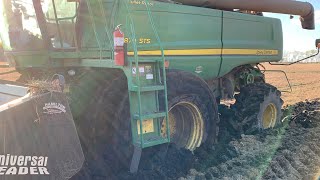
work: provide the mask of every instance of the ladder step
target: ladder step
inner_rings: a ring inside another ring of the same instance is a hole
[[[170,141],[166,138],[162,137],[156,137],[152,139],[145,140],[142,146],[144,148],[153,146],[161,144],[167,143]],[[139,141],[136,142],[137,145],[141,145],[141,142]]]
[[[160,59],[140,59],[139,58],[138,63],[154,63],[161,62],[164,60]],[[135,62],[133,61],[132,61],[133,63]]]
[[[152,119],[157,118],[166,117],[166,112],[157,112],[159,113],[145,114],[140,117],[138,116],[140,115],[136,114],[134,115],[134,119],[136,120],[143,119],[141,120]]]
[[[158,91],[163,90],[166,88],[162,85],[153,85],[151,86],[142,86],[140,89],[141,92],[154,91]],[[138,90],[138,86],[132,86],[131,91],[137,92]]]

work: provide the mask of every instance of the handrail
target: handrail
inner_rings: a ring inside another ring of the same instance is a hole
[[[104,9],[104,7],[101,0],[98,0],[98,1],[100,8],[101,13],[103,18],[101,19],[104,19],[105,26],[104,27],[107,35],[107,39],[108,38],[111,50],[114,51],[114,48],[112,39],[113,39],[111,35],[109,29],[108,31],[108,27],[106,19],[106,13]]]
[[[52,4],[53,6],[55,19],[58,32],[60,38],[59,39],[60,44],[61,48],[64,48],[62,39],[62,35],[59,23],[57,12],[55,4],[55,0],[52,0]]]
[[[98,44],[100,52],[100,61],[102,58],[102,47],[99,39],[98,36],[96,25],[95,21],[94,20],[93,13],[89,0],[85,1],[87,2],[88,10],[90,15],[92,27],[95,35],[96,40]]]
[[[152,14],[151,15],[151,11],[149,7],[149,0],[145,0],[146,3],[145,4],[147,11],[150,23],[152,27],[153,31],[155,35],[161,51],[161,54],[163,62],[162,66],[164,66],[165,58],[164,49],[159,36],[157,29],[156,29]],[[163,72],[163,84],[165,88],[165,94],[164,98],[167,98],[167,92],[166,75],[166,71],[164,67],[162,68]],[[166,116],[166,124],[168,125],[169,121],[168,123],[168,102],[169,101],[165,100]],[[170,140],[170,135],[169,137],[170,131],[170,129],[166,128],[169,142]]]
[[[165,82],[162,82],[165,88],[164,93],[165,91],[165,98],[167,98],[166,74],[166,71],[164,67],[165,56],[163,47],[158,33],[154,23],[150,8],[148,7],[149,1],[145,0],[145,3],[148,15],[149,20],[152,27],[152,29],[155,35],[161,51],[161,55],[162,57],[163,63],[160,68],[162,67],[163,71],[163,81]],[[128,21],[130,21],[130,28],[131,32],[130,39],[131,37],[133,43],[132,44],[134,53],[135,67],[138,71],[139,67],[138,54],[138,49],[135,34],[135,29],[133,20],[130,9],[128,6],[128,4],[123,1],[128,12],[128,14],[129,20],[127,19],[126,25],[127,23],[128,25]],[[138,105],[139,115],[141,115],[141,95],[140,78],[138,74],[136,77],[137,83],[136,81],[137,85],[138,93],[137,91],[138,99]],[[141,145],[142,147],[144,143],[142,128],[142,120],[141,118],[139,119],[140,123],[140,135],[141,133],[140,139]],[[165,99],[166,117],[166,123],[168,126],[168,103],[167,99]],[[167,128],[167,137],[170,142],[170,130],[171,129]],[[132,63],[128,63],[130,64],[130,69],[132,69]],[[125,2],[130,2],[130,0],[129,0]]]
[[[55,4],[55,0],[52,0],[52,2],[54,13],[54,19],[50,18],[45,18],[48,20],[55,20],[59,37],[60,46],[63,51],[65,50],[63,49],[71,49],[68,47],[64,47],[63,39],[62,34],[61,28],[59,23],[61,22],[59,21],[63,21],[67,20],[71,21],[72,24],[75,24],[75,18],[77,17],[78,13],[76,12],[74,16],[70,17],[66,17],[60,18],[58,16],[57,9]],[[77,51],[79,51],[78,43],[77,38],[76,30],[74,27],[73,31],[73,35],[74,41],[75,46],[71,48],[76,48]],[[78,9],[77,3],[75,3],[75,9]],[[56,47],[55,49],[57,49]]]
[[[133,21],[131,14],[130,8],[128,6],[127,2],[131,1],[129,0],[125,2],[122,0],[119,1],[123,2],[125,6],[128,13],[129,19],[128,21],[128,17],[126,20],[126,24],[129,24],[128,22],[129,20],[130,22],[130,27],[131,33],[130,38],[131,38],[133,43],[132,43],[134,54],[135,66],[136,70],[139,70],[138,59],[138,50],[136,42],[135,31],[135,29]],[[140,116],[142,114],[141,99],[141,88],[140,79],[139,75],[136,76],[137,83],[137,87],[138,103],[138,112]],[[143,119],[139,118],[140,124],[140,131],[141,137],[140,135],[141,148],[144,143],[143,134],[143,127],[142,120]],[[132,69],[132,63],[128,63],[130,64],[130,69]],[[136,73],[138,74],[138,72]]]

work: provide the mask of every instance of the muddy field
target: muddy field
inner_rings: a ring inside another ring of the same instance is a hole
[[[221,141],[217,146],[221,146],[225,149],[217,154],[206,150],[205,155],[198,152],[197,157],[202,164],[196,164],[193,169],[189,170],[188,175],[180,178],[181,180],[186,179],[286,179],[290,180],[295,179],[318,179],[320,171],[320,136],[320,104],[318,100],[311,102],[300,102],[293,106],[292,109],[286,111],[284,118],[285,120],[281,127],[267,131],[258,135],[230,135],[226,127],[222,125],[222,130],[220,134],[220,140],[229,137],[225,141]],[[228,121],[228,118],[222,118],[223,121]]]
[[[231,130],[227,122],[234,118],[232,111],[225,106],[220,106],[221,118],[219,141],[214,147],[201,147],[193,153],[182,150],[178,150],[172,145],[160,147],[157,152],[153,156],[149,156],[148,160],[153,162],[147,166],[142,165],[137,175],[131,175],[125,172],[118,174],[118,178],[123,179],[143,179],[147,180],[152,179],[168,179],[191,180],[219,179],[234,180],[260,179],[269,180],[279,179],[294,180],[298,180],[303,179],[308,180],[312,179],[317,180],[320,174],[320,105],[319,101],[305,102],[300,102],[288,109],[284,110],[283,123],[275,129],[269,130],[259,134],[251,135],[243,135]],[[142,158],[142,163],[146,160]]]
[[[179,180],[225,179],[318,179],[320,174],[320,102],[318,101],[320,97],[320,64],[299,64],[291,66],[272,66],[265,64],[266,69],[284,70],[287,74],[291,84],[293,92],[283,92],[282,96],[286,104],[293,105],[288,108],[284,107],[283,123],[279,127],[259,134],[251,135],[245,135],[241,134],[230,127],[229,122],[236,118],[232,110],[222,104],[219,108],[221,115],[219,138],[219,142],[213,147],[209,147],[203,146],[192,153],[184,150],[178,150],[172,145],[166,145],[160,146],[148,153],[154,155],[150,157],[142,157],[142,161],[139,172],[134,175],[129,174],[125,171],[115,175],[120,179],[181,179]],[[289,89],[284,75],[277,72],[266,72],[267,82],[274,85],[283,91],[288,91]],[[7,75],[0,75],[0,79],[14,81],[19,78],[19,74],[15,73]],[[108,177],[98,176],[94,176],[94,169],[87,175],[93,179],[105,179]],[[7,72],[13,70],[7,67],[0,72]]]

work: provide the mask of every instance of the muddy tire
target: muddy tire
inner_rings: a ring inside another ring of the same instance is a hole
[[[178,148],[179,144],[165,144],[149,148],[143,150],[138,173],[133,175],[128,173],[133,153],[133,146],[131,140],[130,111],[126,76],[122,73],[118,72],[114,74],[108,75],[108,79],[98,76],[89,81],[99,81],[100,86],[97,87],[93,97],[85,110],[85,114],[76,119],[79,133],[86,159],[85,164],[81,172],[76,175],[73,179],[132,179],[149,179],[144,175],[150,173],[164,178],[170,176],[170,172],[175,169],[179,172],[185,172],[190,168],[193,154],[183,148]],[[208,93],[206,87],[200,84],[198,79],[190,77],[181,72],[168,72],[167,77],[169,108],[172,107],[182,106],[176,110],[181,111],[194,107],[199,111],[204,121],[202,126],[206,127],[203,132],[203,136],[199,138],[193,143],[195,147],[205,141],[209,144],[212,144],[216,138],[217,129],[216,125],[218,117],[216,103]],[[185,141],[185,138],[178,138],[176,142],[180,142]],[[178,161],[187,166],[181,166],[176,164]],[[183,106],[182,102],[191,106]],[[164,107],[162,102],[160,102],[160,107]],[[163,99],[163,95],[161,95],[159,99]],[[194,114],[185,113],[189,116]],[[148,169],[152,166],[152,170]],[[182,132],[181,135],[186,135]]]
[[[118,179],[118,174],[124,170],[128,170],[130,165],[133,149],[131,144],[129,104],[126,75],[119,71],[113,71],[113,73],[109,72],[107,77],[96,76],[93,80],[98,81],[100,85],[96,89],[92,95],[91,102],[87,104],[84,114],[75,119],[76,124],[78,129],[78,133],[81,141],[86,160],[82,169],[73,179],[77,180],[88,179]]]
[[[202,123],[203,130],[198,128],[202,134],[198,139],[195,139],[194,146],[192,148],[188,147],[185,149],[193,150],[198,147],[205,142],[207,145],[211,145],[215,143],[217,139],[218,128],[217,124],[219,123],[218,110],[217,104],[214,97],[211,93],[205,82],[199,78],[191,74],[186,72],[176,71],[168,71],[167,74],[168,101],[169,107],[169,120],[170,122],[170,117],[176,115],[177,125],[185,123],[196,123]],[[185,138],[178,138],[173,135],[172,142],[176,143],[180,147],[184,146],[188,140]],[[186,127],[190,129],[189,133],[179,131],[183,134],[187,136],[191,136],[193,134],[197,134],[192,132],[193,127]],[[192,116],[200,116],[202,122],[200,122],[195,118],[189,118]],[[179,117],[178,112],[183,112],[184,115]],[[159,98],[163,100],[163,95]],[[195,113],[191,110],[199,111]],[[184,128],[181,125],[180,128]],[[189,109],[190,111],[185,110]]]
[[[281,108],[283,104],[283,100],[281,98],[281,92],[275,87],[269,84],[265,83],[254,83],[245,86],[241,88],[239,94],[235,95],[236,103],[231,107],[235,112],[237,119],[238,127],[242,133],[247,134],[252,134],[256,133],[265,129],[273,128],[281,124],[281,117],[282,115]]]

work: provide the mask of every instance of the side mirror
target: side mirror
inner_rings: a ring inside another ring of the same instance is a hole
[[[315,43],[316,47],[320,49],[320,39],[316,39]]]

